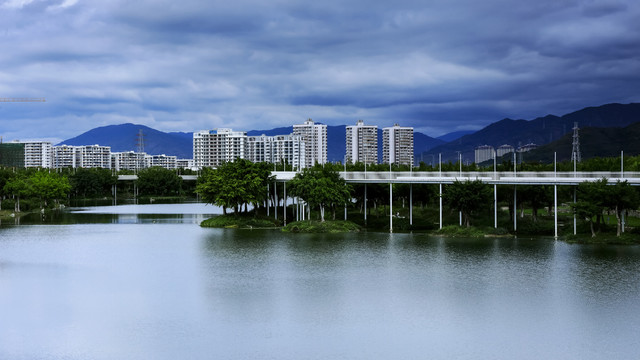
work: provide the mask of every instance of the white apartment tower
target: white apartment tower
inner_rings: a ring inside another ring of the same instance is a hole
[[[97,145],[78,146],[79,156],[79,162],[78,167],[87,168],[100,168],[111,169],[111,150],[110,146],[102,146],[95,144]]]
[[[78,165],[77,156],[78,158],[78,152],[76,146],[68,145],[59,145],[53,147],[53,167],[58,169],[59,168],[76,168]]]
[[[378,127],[373,125],[364,125],[364,120],[358,120],[355,126],[346,126],[346,162],[355,163],[359,162],[367,164],[377,164],[378,160]]]
[[[497,156],[500,157],[501,157],[506,154],[514,152],[514,147],[510,145],[506,144],[504,144],[497,148]]]
[[[177,167],[177,156],[168,156],[164,154],[159,155],[147,155],[145,158],[145,162],[148,167],[160,167],[171,170],[175,170]]]
[[[315,124],[310,118],[303,124],[299,124],[293,125],[293,135],[300,136],[305,145],[305,163],[307,167],[311,167],[316,164],[325,164],[327,161],[327,126],[322,124]]]
[[[491,159],[494,159],[495,155],[494,147],[489,145],[483,145],[475,148],[474,155],[475,153],[475,163],[478,164]]]
[[[413,127],[402,127],[396,124],[392,127],[383,128],[383,163],[413,166],[414,161],[414,156],[413,151],[414,147],[413,140]]]
[[[231,129],[219,128],[220,129],[198,131],[193,133],[193,146],[194,166],[198,168],[207,167],[216,167],[226,162],[231,162],[238,158],[244,158],[246,141],[247,136],[246,132],[238,131],[232,131]]]
[[[53,162],[52,146],[51,142],[41,141],[27,141],[19,143],[24,144],[24,166],[28,168],[31,167],[52,168]]]
[[[111,154],[112,168],[117,171],[124,170],[130,170],[134,171],[142,169],[146,167],[145,159],[147,154],[143,152],[142,153],[131,151],[125,152],[115,152]]]
[[[305,157],[306,151],[305,143],[301,136],[291,135],[286,135],[268,136],[264,135],[258,136],[251,136],[247,137],[247,141],[245,149],[245,158],[253,162],[263,162],[276,163],[285,162],[291,165],[296,169],[301,169],[306,167]]]

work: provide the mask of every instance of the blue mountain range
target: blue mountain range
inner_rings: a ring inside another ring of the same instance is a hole
[[[140,130],[142,130],[145,153],[151,154],[161,154],[177,156],[179,158],[193,158],[192,138],[194,133],[189,132],[164,132],[142,125],[127,123],[128,124],[113,125],[95,128],[73,138],[66,140],[56,145],[92,145],[97,144],[111,147],[111,152],[136,151],[140,138]],[[345,156],[346,140],[345,125],[327,126],[328,160],[332,162],[342,162]],[[414,136],[414,153],[420,154],[436,146],[444,144],[444,141],[416,132]],[[271,136],[292,134],[293,126],[264,130],[251,130],[246,133],[250,136],[263,135]],[[382,159],[381,129],[378,130],[379,159]]]

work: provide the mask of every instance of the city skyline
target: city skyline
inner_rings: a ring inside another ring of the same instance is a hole
[[[432,137],[459,130],[476,130],[503,118],[528,120],[548,114],[560,115],[589,106],[640,101],[637,89],[640,82],[640,26],[640,4],[631,1],[523,2],[486,1],[428,2],[327,2],[303,5],[285,0],[275,4],[251,1],[229,3],[186,1],[177,6],[171,3],[63,0],[57,1],[13,0],[0,2],[0,44],[7,50],[0,54],[0,97],[44,97],[45,103],[0,103],[0,134],[5,140],[46,138],[55,143],[99,126],[137,122],[166,132],[219,128],[265,129],[287,125],[308,118],[327,125],[351,124],[358,118],[385,128],[399,122]]]

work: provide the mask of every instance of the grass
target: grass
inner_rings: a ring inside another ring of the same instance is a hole
[[[290,223],[282,229],[283,232],[302,233],[335,233],[354,232],[358,232],[362,229],[358,225],[350,221],[338,220],[328,220],[323,222],[312,220],[308,220],[304,221],[299,221]]]
[[[501,236],[508,235],[507,230],[503,228],[481,227],[469,226],[471,227],[461,227],[457,225],[449,225],[442,228],[432,233],[440,236],[441,235],[452,237],[470,237],[474,238],[490,236]]]
[[[204,221],[199,225],[203,227],[222,228],[242,228],[246,229],[255,228],[275,228],[280,226],[279,222],[272,218],[259,216],[255,216],[251,214],[241,214],[235,215],[231,214],[215,216]]]
[[[577,244],[593,244],[616,245],[636,245],[640,244],[640,234],[632,232],[626,232],[617,237],[615,232],[613,233],[603,233],[597,234],[595,238],[585,234],[571,235],[567,235],[562,239],[568,243]]]

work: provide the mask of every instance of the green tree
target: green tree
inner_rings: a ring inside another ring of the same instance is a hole
[[[591,182],[587,181],[580,183],[576,189],[576,195],[577,199],[576,203],[571,205],[576,215],[577,216],[583,218],[589,223],[592,237],[596,237],[596,233],[594,229],[593,218],[596,217],[598,224],[603,211],[605,208],[608,195],[607,188],[608,179],[604,178],[603,179]]]
[[[308,203],[310,207],[318,208],[322,223],[325,221],[325,207],[331,207],[335,219],[335,207],[339,205],[343,206],[351,201],[351,187],[340,176],[338,171],[319,165],[305,169],[294,177],[289,183],[289,187],[292,195],[298,196]]]
[[[636,209],[638,206],[638,192],[626,181],[617,181],[615,185],[609,185],[607,188],[606,204],[609,209],[615,211],[617,222],[617,236],[620,236],[623,230],[622,217],[623,213],[627,210]]]
[[[137,184],[140,195],[155,195],[160,196],[175,195],[179,195],[181,192],[182,178],[175,173],[177,172],[160,167],[152,167],[138,171],[138,177]]]
[[[538,210],[542,208],[554,199],[553,198],[551,190],[552,189],[545,185],[526,185],[524,186],[518,186],[518,192],[521,197],[523,202],[527,203],[532,209],[532,220],[537,223],[538,217]]]
[[[265,163],[253,163],[247,160],[238,158],[233,162],[227,162],[214,169],[204,168],[199,178],[196,188],[196,192],[207,202],[223,208],[223,213],[227,214],[227,208],[233,208],[236,215],[240,208],[244,205],[246,210],[249,203],[257,207],[267,198],[267,185],[272,179],[270,170],[271,166]]]
[[[35,173],[27,179],[28,184],[28,195],[39,198],[41,208],[47,207],[50,200],[54,200],[57,204],[59,200],[65,198],[68,194],[71,188],[68,178],[57,173],[44,170]]]
[[[3,188],[4,192],[9,195],[13,196],[15,199],[14,208],[14,212],[18,213],[21,211],[20,206],[20,199],[27,196],[30,192],[29,188],[29,184],[26,177],[23,173],[20,173],[7,180]]]
[[[88,197],[93,197],[104,196],[110,194],[112,186],[117,183],[117,176],[113,175],[110,169],[96,168],[78,168],[75,172],[68,177],[72,188],[71,192],[77,196]]]
[[[7,191],[6,192],[4,188],[7,183],[11,178],[15,176],[15,174],[10,170],[6,168],[0,168],[0,211],[2,208],[2,200],[4,200],[7,195],[9,195]]]
[[[452,208],[463,213],[463,222],[466,227],[470,227],[470,217],[473,212],[480,209],[488,204],[491,196],[491,192],[488,185],[479,180],[471,181],[467,180],[463,182],[457,180],[452,184],[447,186],[444,191],[443,196],[446,203]]]

